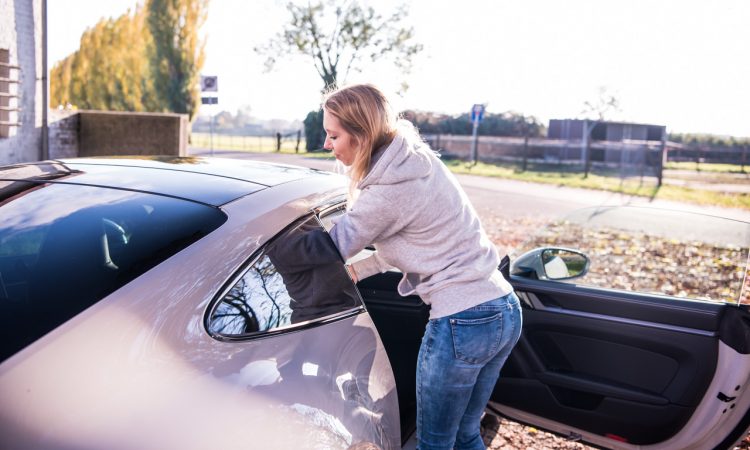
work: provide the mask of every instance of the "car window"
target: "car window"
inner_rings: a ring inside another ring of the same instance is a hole
[[[553,281],[608,288],[715,302],[749,303],[747,289],[743,290],[743,284],[747,276],[748,252],[750,245],[750,224],[743,222],[687,212],[633,207],[600,207],[578,211],[563,219],[552,223],[513,252],[515,260],[534,249],[555,248],[560,247],[580,252],[588,258],[588,266],[584,272],[579,255],[566,251],[545,251],[537,253],[549,273],[550,279],[561,278]],[[558,276],[562,259],[579,265],[575,271]]]
[[[226,216],[217,208],[164,196],[106,188],[54,183],[43,185],[22,182],[0,185],[0,360],[4,360],[45,334],[148,270],[212,231],[226,220]],[[26,186],[20,190],[19,183]]]
[[[362,304],[359,296],[330,237],[314,215],[298,222],[275,238],[263,248],[226,292],[222,294],[210,312],[207,325],[209,332],[216,337],[238,337],[255,336],[292,328],[359,308]]]

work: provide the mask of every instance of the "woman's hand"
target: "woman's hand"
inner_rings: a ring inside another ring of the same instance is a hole
[[[348,264],[345,266],[355,284],[358,283],[358,278],[355,270],[353,266]]]

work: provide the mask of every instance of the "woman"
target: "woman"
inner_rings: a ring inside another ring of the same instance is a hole
[[[420,349],[417,368],[417,436],[419,449],[485,449],[480,433],[480,419],[503,364],[519,337],[521,329],[521,310],[512,288],[497,269],[499,258],[466,196],[454,177],[406,121],[398,121],[382,92],[372,85],[355,85],[334,91],[325,97],[323,107],[326,138],[324,146],[346,167],[350,180],[351,201],[347,213],[339,217],[331,231],[331,236],[344,259],[349,259],[371,243],[377,251],[371,256],[348,267],[356,281],[396,266],[404,275],[397,288],[402,296],[416,294],[432,308]]]

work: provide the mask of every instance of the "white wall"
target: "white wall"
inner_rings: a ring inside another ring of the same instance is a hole
[[[21,68],[11,70],[11,79],[18,79],[20,83],[10,83],[10,92],[16,96],[11,99],[9,107],[19,111],[10,111],[10,122],[20,122],[20,126],[12,128],[8,138],[0,138],[0,164],[5,164],[39,160],[41,155],[42,95],[43,84],[42,63],[42,0],[0,0],[0,48],[8,49],[10,53],[10,64]]]

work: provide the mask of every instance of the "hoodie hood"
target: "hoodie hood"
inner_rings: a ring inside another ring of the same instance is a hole
[[[391,143],[377,150],[374,154],[376,158],[364,179],[357,186],[359,190],[371,185],[389,185],[426,177],[431,173],[436,156],[433,152],[419,142],[412,142],[400,133],[394,137]]]

